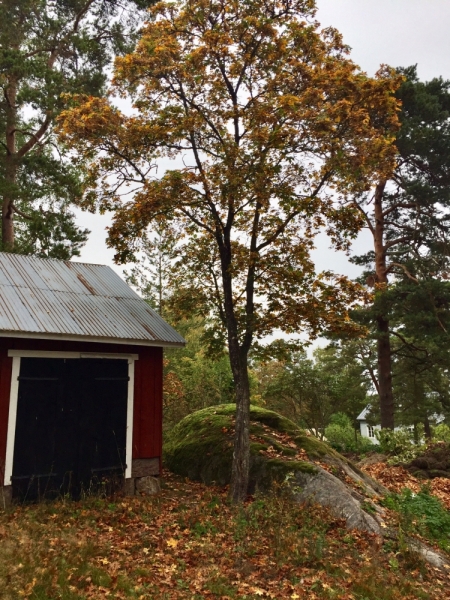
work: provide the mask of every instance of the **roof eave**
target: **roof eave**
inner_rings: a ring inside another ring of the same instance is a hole
[[[59,340],[62,341],[86,342],[110,344],[132,345],[139,346],[171,348],[182,348],[186,346],[186,341],[174,342],[158,340],[132,339],[75,335],[33,332],[0,331],[0,337],[27,339]]]

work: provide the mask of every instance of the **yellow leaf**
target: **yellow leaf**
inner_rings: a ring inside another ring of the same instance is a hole
[[[179,542],[175,539],[173,538],[169,538],[171,539],[167,540],[167,544],[169,547],[176,548]]]

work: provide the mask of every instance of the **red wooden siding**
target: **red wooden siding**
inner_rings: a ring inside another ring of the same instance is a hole
[[[8,350],[32,350],[138,354],[139,358],[135,363],[134,404],[133,441],[133,458],[160,458],[162,454],[162,418],[163,352],[162,348],[100,343],[12,338],[0,338],[0,472],[6,456],[6,441],[12,365],[12,359],[7,356]]]
[[[160,457],[162,453],[162,409],[163,359],[162,348],[147,348],[140,350],[139,359],[135,364],[135,382],[133,440],[133,458],[147,458]],[[154,399],[156,398],[160,399],[157,403]]]

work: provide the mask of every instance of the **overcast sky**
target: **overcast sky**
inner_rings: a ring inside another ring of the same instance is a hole
[[[372,76],[383,63],[396,67],[417,64],[419,77],[424,80],[440,76],[450,80],[450,0],[317,0],[318,8],[317,19],[323,27],[332,26],[336,28],[343,34],[344,40],[352,49],[351,58]],[[80,260],[91,263],[108,264],[120,272],[123,270],[113,265],[113,251],[106,248],[105,237],[105,228],[109,222],[108,216],[93,215],[79,211],[79,224],[92,230],[90,238],[83,250]],[[318,240],[315,258],[318,268],[331,268],[337,272],[354,275],[356,267],[349,265],[346,257],[329,250],[326,235]],[[355,247],[356,251],[364,251],[371,240],[362,233]]]

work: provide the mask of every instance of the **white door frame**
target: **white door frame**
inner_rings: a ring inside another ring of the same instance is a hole
[[[13,359],[11,379],[9,410],[7,434],[6,455],[4,477],[4,486],[10,486],[13,469],[15,436],[16,431],[17,409],[19,385],[18,379],[20,372],[21,358],[49,358],[82,359],[95,358],[128,360],[128,371],[127,412],[126,435],[126,461],[125,478],[131,478],[132,464],[133,424],[134,400],[134,381],[135,361],[139,358],[138,354],[102,353],[68,352],[23,350],[9,350],[7,355]]]

